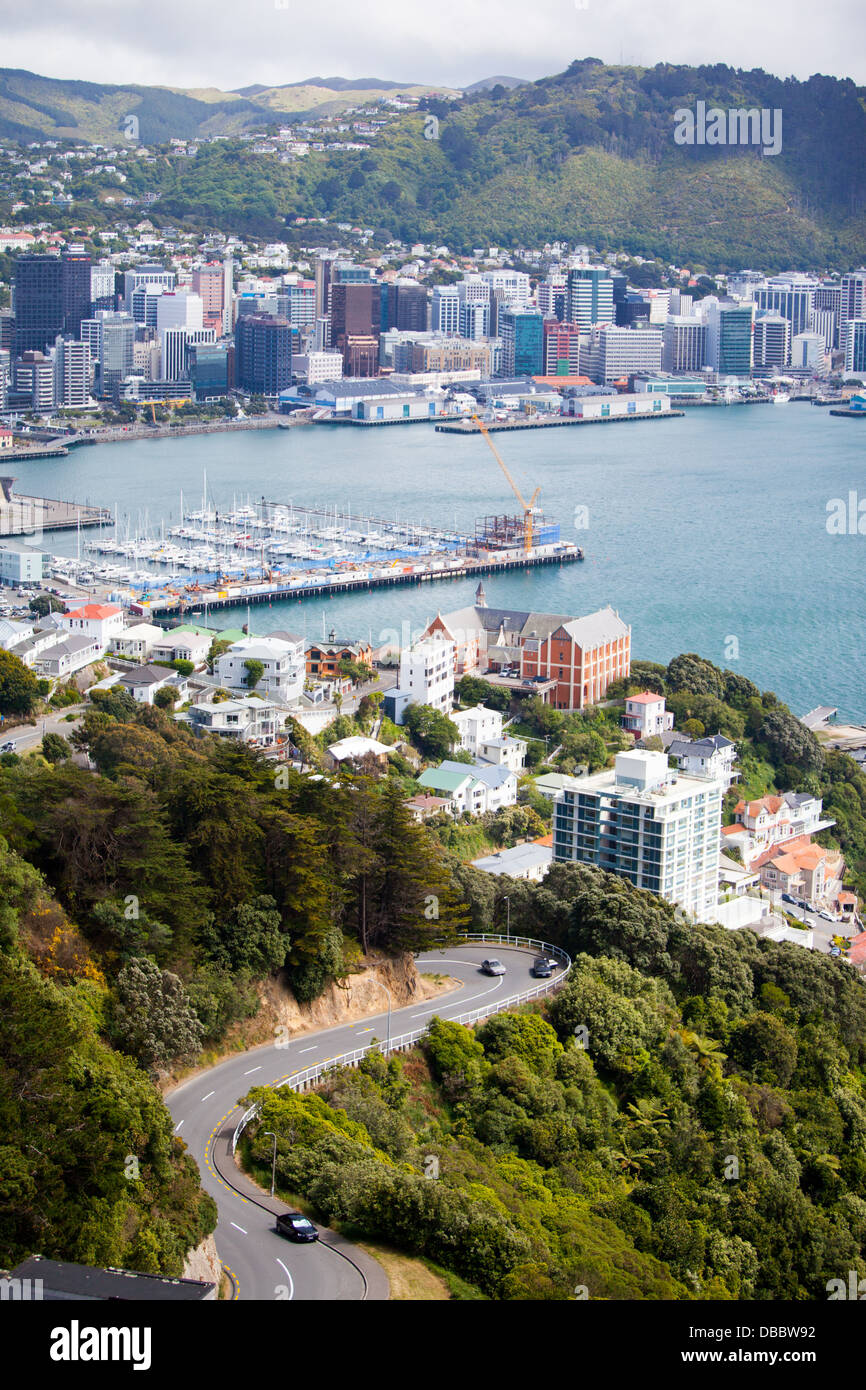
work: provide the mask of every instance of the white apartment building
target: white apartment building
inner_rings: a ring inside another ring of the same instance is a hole
[[[306,358],[306,372],[308,385],[329,381],[341,380],[343,375],[343,358],[341,352],[315,351],[309,353]]]
[[[264,668],[264,673],[254,688],[261,693],[276,696],[284,702],[300,699],[303,689],[305,674],[304,640],[300,637],[291,642],[274,638],[248,638],[235,644],[216,661],[215,673],[221,685],[233,690],[248,690],[246,662],[259,661]]]
[[[449,716],[460,732],[459,748],[463,751],[469,752],[473,757],[478,755],[480,745],[490,740],[501,738],[503,730],[503,713],[483,706],[476,706],[469,709],[452,712]]]
[[[568,778],[554,804],[554,862],[576,862],[595,866],[627,878],[632,883],[678,905],[697,918],[718,902],[719,834],[724,786],[722,780],[692,777],[670,771],[665,753],[636,750],[616,755],[615,767],[583,778]]]
[[[401,653],[399,685],[400,691],[408,694],[411,702],[432,707],[447,714],[453,706],[455,645],[453,641],[439,636],[435,636],[422,639]]]
[[[253,697],[246,699],[227,700],[220,702],[205,701],[191,707],[184,715],[184,719],[196,729],[217,734],[222,737],[234,739],[246,743],[255,743],[267,746],[274,744],[285,717],[276,704],[270,701]]]

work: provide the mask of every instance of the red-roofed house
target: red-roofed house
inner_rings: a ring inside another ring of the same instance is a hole
[[[122,632],[124,625],[123,611],[118,605],[97,603],[90,603],[59,616],[58,623],[64,629],[75,634],[91,636],[99,643],[103,654],[107,650],[111,640]]]
[[[769,795],[747,802],[740,800],[734,810],[734,825],[722,828],[723,845],[739,847],[745,867],[754,866],[759,859],[766,861],[768,851],[775,853],[789,850],[796,839],[808,844],[811,836],[835,824],[833,820],[823,816],[822,801],[810,794],[789,792],[781,795]]]
[[[638,739],[660,734],[673,728],[674,718],[673,713],[666,711],[665,697],[648,691],[627,697],[625,703],[625,712],[621,717],[621,724],[624,730]]]
[[[14,436],[12,431],[4,427],[0,427],[0,452],[13,449]]]

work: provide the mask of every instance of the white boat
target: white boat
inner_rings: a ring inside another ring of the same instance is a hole
[[[788,403],[790,399],[790,395],[786,392],[782,391],[774,391],[771,398],[774,405],[783,405]]]

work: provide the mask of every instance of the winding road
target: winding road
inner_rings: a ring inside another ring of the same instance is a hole
[[[388,1299],[388,1280],[377,1262],[337,1234],[323,1228],[317,1243],[301,1247],[283,1239],[274,1230],[273,1215],[286,1207],[250,1183],[233,1162],[232,1140],[244,1110],[237,1102],[254,1086],[292,1082],[307,1070],[367,1045],[374,1036],[385,1042],[388,1019],[385,1011],[372,1017],[297,1036],[284,1043],[262,1046],[231,1058],[182,1083],[165,1097],[177,1134],[185,1141],[201,1172],[203,1186],[216,1199],[219,1216],[214,1236],[220,1257],[233,1286],[235,1299],[276,1300],[341,1300]],[[450,1019],[477,1010],[481,1016],[496,1011],[534,987],[554,987],[564,971],[558,969],[551,980],[536,981],[529,972],[539,944],[517,948],[492,941],[467,943],[420,955],[415,962],[420,973],[448,974],[462,985],[435,1000],[420,1001],[392,1012],[390,1026],[391,1038],[426,1027],[433,1014]],[[486,957],[498,957],[506,967],[506,976],[488,977],[480,972],[481,961]]]

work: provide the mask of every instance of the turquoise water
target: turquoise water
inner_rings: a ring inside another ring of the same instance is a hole
[[[827,503],[854,492],[866,499],[866,424],[830,416],[824,409],[795,405],[696,409],[665,423],[576,428],[496,436],[497,445],[525,496],[540,485],[540,505],[587,553],[586,563],[506,575],[486,582],[488,603],[581,615],[610,602],[633,627],[633,656],[664,661],[680,651],[696,651],[776,691],[799,715],[820,702],[838,706],[844,716],[866,721],[863,653],[866,628],[866,536],[827,533]],[[205,467],[210,497],[223,509],[249,497],[330,506],[471,529],[477,515],[518,509],[484,440],[437,434],[431,427],[356,430],[319,427],[198,436],[82,448],[61,459],[15,464],[18,491],[114,506],[135,525],[177,522],[181,487],[188,508],[199,506]],[[287,626],[318,636],[324,623],[346,636],[415,630],[435,614],[470,603],[475,583],[460,580],[253,608],[252,627],[259,632]],[[213,625],[237,626],[246,616],[237,608],[212,616]],[[75,535],[52,536],[49,549],[73,554]],[[574,530],[575,508],[588,509],[588,526]]]

